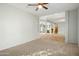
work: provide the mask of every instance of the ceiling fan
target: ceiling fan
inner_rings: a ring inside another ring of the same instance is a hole
[[[35,8],[36,12],[38,9],[44,8],[46,11],[48,9],[47,4],[49,3],[38,3],[36,4],[28,4],[28,6],[36,6],[36,10]]]

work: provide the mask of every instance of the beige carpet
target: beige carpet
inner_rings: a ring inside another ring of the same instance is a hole
[[[79,56],[79,49],[77,45],[75,44],[66,44],[65,45],[63,36],[58,35],[54,37],[56,38],[53,38],[53,36],[54,35],[42,35],[41,37],[37,39],[27,43],[17,46],[11,48],[1,51],[0,50],[0,55],[3,56],[29,56],[27,55],[32,56]],[[60,42],[58,38],[59,38],[62,37],[60,40]],[[63,42],[62,40],[63,37]],[[56,39],[58,40],[55,40]]]

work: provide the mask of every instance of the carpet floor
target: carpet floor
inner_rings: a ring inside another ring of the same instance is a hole
[[[73,44],[67,43],[69,44],[64,43],[64,40],[60,40],[62,42],[58,42],[60,41],[58,40],[55,40],[52,35],[44,35],[46,34],[43,35],[39,38],[35,40],[28,42],[18,46],[12,47],[11,48],[0,51],[0,56],[79,56],[79,49],[77,45],[78,44]],[[54,36],[57,37],[56,39],[60,37],[58,36]]]

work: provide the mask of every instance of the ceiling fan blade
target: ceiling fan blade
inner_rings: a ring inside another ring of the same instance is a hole
[[[40,5],[45,5],[49,3],[47,3],[37,3]]]
[[[49,4],[47,3],[42,3],[45,4]]]
[[[28,4],[28,6],[37,6],[39,4]]]
[[[43,8],[48,9],[46,6],[42,5]]]
[[[37,11],[39,9],[38,6],[35,10]]]

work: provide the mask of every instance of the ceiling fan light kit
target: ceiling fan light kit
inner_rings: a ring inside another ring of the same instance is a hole
[[[38,8],[41,9],[43,7],[40,5],[38,5]]]

